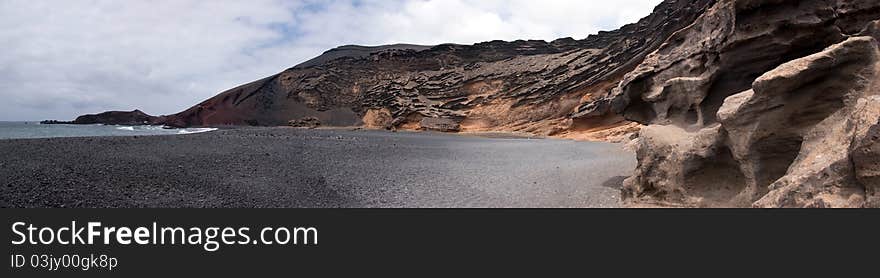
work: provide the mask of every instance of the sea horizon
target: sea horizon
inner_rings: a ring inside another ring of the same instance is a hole
[[[9,139],[29,139],[52,138],[82,137],[125,136],[179,135],[177,134],[188,134],[206,132],[217,130],[217,128],[206,127],[198,128],[170,128],[160,125],[142,125],[138,126],[130,125],[116,125],[94,124],[76,125],[78,124],[42,124],[38,121],[0,121],[0,140]]]

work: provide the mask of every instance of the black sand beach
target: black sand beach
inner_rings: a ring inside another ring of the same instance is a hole
[[[333,130],[307,130],[288,128],[242,128],[190,135],[0,140],[0,207],[375,207],[616,207],[619,201],[618,185],[635,167],[635,154],[622,150],[621,145],[548,139],[485,138],[431,133]]]

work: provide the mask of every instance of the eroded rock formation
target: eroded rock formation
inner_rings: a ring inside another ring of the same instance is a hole
[[[823,207],[878,206],[875,194],[877,185],[876,128],[880,115],[877,111],[878,71],[877,21],[880,16],[880,2],[865,0],[811,1],[757,1],[720,1],[690,26],[680,31],[627,76],[605,101],[609,111],[650,126],[642,129],[638,151],[639,165],[634,176],[625,182],[624,195],[631,203],[648,202],[694,206]]]

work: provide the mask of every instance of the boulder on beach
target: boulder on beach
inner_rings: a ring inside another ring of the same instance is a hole
[[[293,120],[289,121],[289,126],[295,127],[314,128],[321,126],[321,121],[315,117],[305,117],[298,120]]]

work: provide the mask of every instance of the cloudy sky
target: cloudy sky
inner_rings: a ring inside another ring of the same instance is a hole
[[[309,59],[332,47],[349,44],[376,45],[395,43],[436,44],[449,42],[467,44],[491,40],[539,39],[548,40],[564,37],[583,38],[600,30],[613,29],[647,15],[660,0],[328,0],[156,0],[152,1],[48,0],[0,0],[0,120],[71,119],[80,114],[116,110],[131,110],[137,108],[154,115],[175,113],[231,87],[270,75]]]

